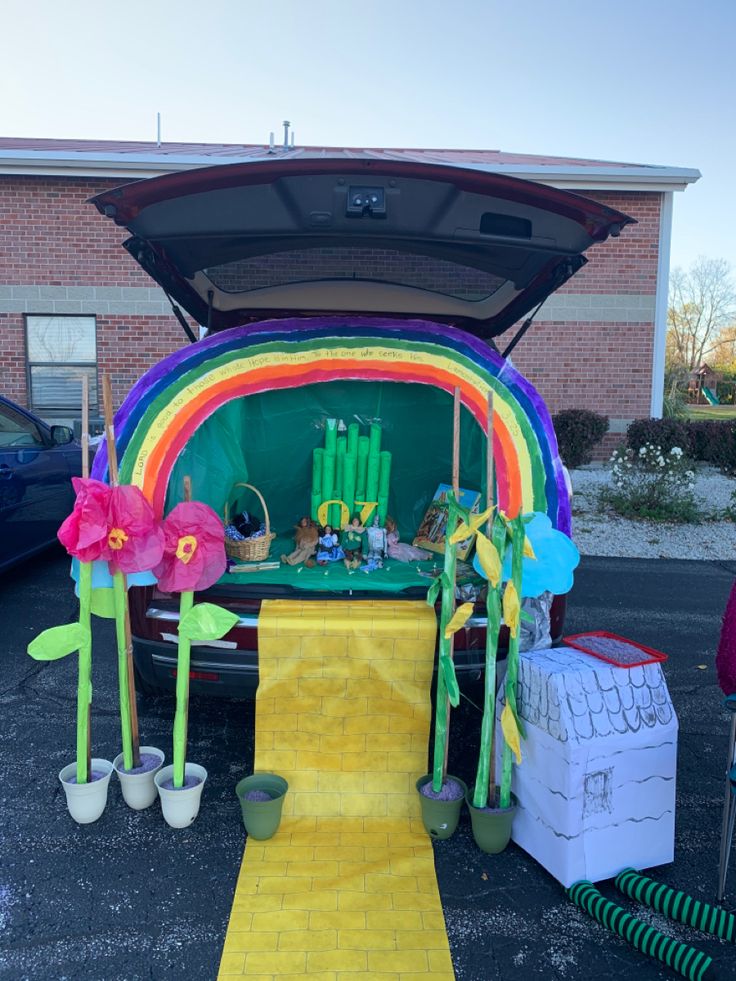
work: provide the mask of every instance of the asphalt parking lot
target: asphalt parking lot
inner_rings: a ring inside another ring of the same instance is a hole
[[[252,703],[193,699],[190,710],[190,758],[210,771],[199,819],[189,830],[176,832],[165,826],[157,806],[136,814],[125,806],[113,778],[106,813],[95,825],[79,827],[68,817],[57,775],[74,750],[75,658],[43,666],[25,656],[26,643],[42,628],[73,619],[76,610],[64,556],[55,551],[0,578],[1,673],[0,678],[0,835],[0,979],[120,979],[215,978],[245,837],[232,788],[252,764],[254,715]],[[665,672],[680,722],[676,861],[654,875],[705,900],[714,899],[728,721],[716,682],[714,658],[721,616],[736,570],[736,564],[585,558],[568,607],[568,630],[606,629],[669,652]],[[663,979],[675,976],[627,948],[569,903],[559,885],[513,844],[502,856],[486,857],[475,848],[466,816],[453,840],[435,844],[438,875],[457,978],[473,981],[544,979]],[[93,753],[112,760],[119,746],[114,638],[110,623],[97,621],[94,657]],[[467,698],[453,717],[450,769],[466,779],[473,774],[479,713]],[[163,697],[140,702],[141,741],[169,750],[173,700]],[[720,961],[723,977],[736,977],[735,949],[652,915],[642,917],[680,939],[701,947]],[[736,859],[734,855],[726,906],[736,906]],[[602,890],[616,899],[609,883]]]

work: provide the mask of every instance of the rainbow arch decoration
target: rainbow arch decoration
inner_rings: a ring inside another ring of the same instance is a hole
[[[121,480],[139,486],[159,516],[163,515],[169,479],[175,462],[194,432],[212,413],[231,400],[266,391],[340,380],[405,382],[430,385],[451,393],[459,385],[462,404],[487,433],[487,393],[494,392],[494,453],[499,506],[512,517],[520,510],[546,512],[556,529],[571,534],[570,503],[550,415],[540,394],[512,365],[482,341],[458,329],[429,322],[353,317],[333,317],[266,321],[220,332],[178,351],[157,364],[136,383],[114,418]],[[107,480],[107,452],[103,444],[95,457],[92,476]]]

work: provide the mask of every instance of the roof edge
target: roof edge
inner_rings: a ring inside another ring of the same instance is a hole
[[[133,180],[193,169],[248,162],[239,156],[218,156],[195,154],[169,154],[163,160],[160,154],[103,153],[92,151],[61,152],[52,151],[0,150],[0,175],[91,177],[111,177]],[[702,176],[698,169],[652,165],[627,165],[615,166],[596,164],[590,166],[518,164],[468,164],[433,161],[434,165],[459,167],[463,169],[514,176],[561,188],[577,189],[666,191],[683,190]],[[289,155],[282,152],[271,154],[265,153],[255,160],[282,159]],[[320,159],[328,159],[328,155],[321,155]],[[346,167],[351,160],[345,159]]]

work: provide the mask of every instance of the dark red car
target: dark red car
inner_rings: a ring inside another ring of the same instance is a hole
[[[480,337],[504,356],[510,353],[544,300],[585,264],[584,251],[633,221],[628,216],[568,192],[483,171],[378,158],[367,151],[347,151],[332,157],[284,154],[249,163],[188,171],[126,185],[92,199],[100,212],[131,232],[124,247],[164,289],[191,342],[197,339],[181,312],[182,308],[209,332],[264,319],[329,314],[417,318],[454,326]],[[192,690],[227,695],[252,694],[258,677],[257,628],[261,600],[295,594],[292,588],[254,584],[212,587],[207,597],[240,614],[240,622],[223,641],[192,650]],[[142,690],[174,689],[178,601],[152,587],[132,589],[130,600],[136,665]],[[459,676],[479,676],[484,663],[485,617],[480,607],[466,629],[455,636],[455,660]],[[562,635],[566,598],[555,597],[550,618],[553,641]],[[427,590],[415,586],[400,595],[420,599]],[[377,597],[367,586],[351,595]]]

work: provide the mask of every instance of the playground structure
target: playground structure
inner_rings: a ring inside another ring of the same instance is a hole
[[[729,389],[727,401],[733,402],[736,383],[723,381],[723,374],[713,369],[705,362],[698,367],[693,369],[689,376],[687,398],[689,404],[717,406],[721,404],[718,391],[719,385],[722,390],[724,386]]]

